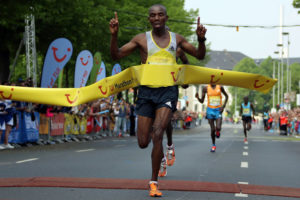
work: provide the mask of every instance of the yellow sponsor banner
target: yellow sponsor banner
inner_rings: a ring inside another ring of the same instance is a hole
[[[49,130],[49,117],[45,117],[47,116],[44,114],[40,114],[40,119],[39,130],[39,134],[48,134]]]
[[[78,88],[37,88],[10,86],[0,86],[0,98],[5,99],[10,99],[18,101],[32,102],[51,105],[70,106],[76,106],[93,100],[110,96],[124,90],[141,85],[146,85],[152,87],[163,87],[175,85],[190,84],[216,84],[240,87],[267,93],[278,80],[257,74],[215,69],[189,65],[157,65],[143,64],[145,65],[133,66],[115,75],[103,79],[89,86]]]

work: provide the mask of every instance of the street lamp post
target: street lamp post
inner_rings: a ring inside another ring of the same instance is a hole
[[[277,73],[278,82],[277,87],[278,85],[277,98],[277,104],[280,104],[280,86],[281,82],[280,77],[280,62],[278,62],[278,75]],[[273,52],[276,54],[279,54],[279,52],[277,51]]]
[[[273,106],[272,107],[274,111],[275,105],[275,87],[273,87],[273,96],[272,94],[273,98]],[[275,60],[273,60],[273,71],[272,78],[275,79]]]
[[[280,88],[280,94],[281,92],[280,97],[280,102],[283,102],[283,98],[284,100],[283,95],[284,92],[283,87],[283,44],[277,44],[278,47],[281,47],[280,56],[281,61],[281,65],[280,67],[281,69],[280,80],[281,78],[280,85],[281,83]]]
[[[283,37],[284,36],[287,36],[288,37],[287,46],[287,55],[286,53],[287,59],[286,74],[287,79],[286,82],[286,88],[287,86],[286,91],[287,95],[288,95],[287,98],[289,98],[291,97],[287,94],[289,94],[289,92],[291,92],[289,84],[289,81],[291,78],[289,71],[290,71],[289,66],[289,43],[290,45],[289,36],[289,32],[282,32]],[[288,102],[287,100],[287,109],[290,109],[290,99],[289,100]]]
[[[289,36],[289,32],[284,32],[281,34],[288,36],[288,42],[287,53],[286,57],[287,55],[287,70],[286,68],[287,76],[287,90],[286,88],[287,93],[290,92],[289,79],[290,81],[291,77],[289,77],[289,73],[290,75],[289,70],[289,43],[290,45]]]

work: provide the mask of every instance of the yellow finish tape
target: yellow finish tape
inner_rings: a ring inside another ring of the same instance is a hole
[[[190,84],[216,84],[240,87],[267,93],[278,80],[273,79],[257,74],[207,68],[203,67],[188,65],[160,65],[142,64],[144,65],[134,66],[129,68],[113,76],[108,77],[88,86],[80,88],[38,88],[11,86],[0,85],[0,98],[6,99],[52,105],[65,106],[74,106],[78,105],[101,98],[104,98],[130,88],[141,85],[145,85],[155,87],[163,87],[175,85]]]

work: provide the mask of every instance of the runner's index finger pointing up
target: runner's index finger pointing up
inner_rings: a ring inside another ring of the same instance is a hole
[[[200,24],[200,17],[198,17],[197,22],[197,26],[201,25]]]
[[[118,17],[117,12],[113,13],[115,14],[115,20],[119,21],[118,20]]]

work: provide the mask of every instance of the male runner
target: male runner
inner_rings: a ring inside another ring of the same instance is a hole
[[[119,49],[118,46],[117,37],[119,25],[117,13],[115,13],[115,18],[111,19],[110,23],[111,41],[111,55],[113,59],[119,59],[128,55],[137,49],[139,49],[141,58],[141,63],[154,64],[176,64],[176,50],[179,46],[182,50],[199,59],[204,59],[206,51],[205,42],[206,29],[200,23],[200,17],[198,20],[196,33],[198,37],[198,50],[185,39],[185,38],[178,34],[166,31],[165,24],[168,19],[166,8],[164,6],[156,4],[150,7],[148,20],[152,26],[152,31],[136,35],[132,40]],[[153,87],[141,86],[139,89],[137,104],[138,124],[137,138],[140,148],[146,148],[152,139],[153,145],[151,159],[152,157],[152,176],[149,185],[150,188],[149,195],[154,197],[157,196],[162,196],[162,193],[158,189],[158,174],[162,158],[164,157],[162,144],[163,134],[169,123],[173,112],[176,108],[176,102],[178,98],[178,87],[176,86],[155,88]],[[163,63],[159,63],[161,56],[165,58]]]
[[[254,121],[255,117],[254,119],[255,112],[253,104],[248,101],[248,96],[246,96],[244,97],[244,101],[241,105],[240,112],[242,115],[243,126],[244,130],[244,134],[245,138],[244,137],[244,142],[247,142],[247,131],[250,131],[251,127],[252,118]],[[251,115],[253,116],[251,119]]]
[[[212,146],[210,151],[215,153],[216,149],[215,138],[219,138],[220,136],[221,127],[222,123],[222,112],[223,112],[228,100],[228,95],[225,90],[223,86],[211,84],[210,84],[202,88],[202,96],[200,100],[199,95],[197,92],[195,96],[201,104],[202,103],[203,103],[205,99],[205,95],[207,94],[207,99],[208,97],[207,103],[206,118],[207,118],[210,125],[211,131]],[[222,93],[225,97],[225,101],[224,104],[222,104]]]

